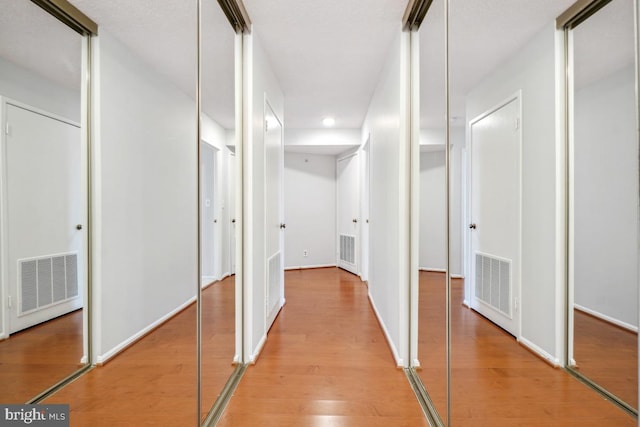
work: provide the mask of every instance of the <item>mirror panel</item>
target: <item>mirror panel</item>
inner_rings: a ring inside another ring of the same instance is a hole
[[[571,77],[570,86],[570,241],[570,285],[573,291],[569,315],[573,322],[573,338],[569,366],[637,411],[638,393],[638,223],[639,181],[634,15],[634,2],[630,0],[613,0],[568,31]]]
[[[234,214],[235,192],[235,83],[235,32],[217,2],[213,0],[202,0],[202,69],[201,92],[202,105],[201,128],[201,280],[202,287],[201,304],[201,419],[206,417],[234,369],[235,343],[235,270],[234,262],[235,240],[235,219]]]
[[[0,233],[0,383],[0,403],[26,403],[86,365],[88,357],[85,337],[87,274],[87,185],[86,138],[81,124],[83,111],[81,80],[86,39],[30,1],[1,0],[0,5],[0,118],[1,125],[0,148],[2,163],[0,170],[0,214],[2,226]]]
[[[419,141],[419,202],[418,285],[418,363],[417,372],[443,422],[447,423],[447,380],[446,297],[447,281],[446,277],[447,263],[447,213],[445,156],[446,152],[446,99],[444,23],[445,0],[433,0],[419,31],[420,136]]]

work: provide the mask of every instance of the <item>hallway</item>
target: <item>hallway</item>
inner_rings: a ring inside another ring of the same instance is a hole
[[[285,273],[286,303],[269,333],[267,342],[255,366],[248,367],[218,426],[303,426],[320,425],[343,426],[429,426],[402,370],[393,368],[393,358],[367,297],[367,288],[357,276],[335,268],[305,270],[292,270]]]

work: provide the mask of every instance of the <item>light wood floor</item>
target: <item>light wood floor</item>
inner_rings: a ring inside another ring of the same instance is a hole
[[[0,376],[2,383],[0,390],[0,403],[23,403],[31,399],[43,391],[70,375],[81,367],[80,363],[83,352],[82,323],[82,309],[76,311],[11,335],[9,339],[0,342]]]
[[[196,314],[194,304],[139,341],[102,367],[97,367],[48,399],[48,403],[70,403],[71,426],[163,426],[172,427],[197,425],[196,404]],[[233,324],[233,276],[209,287],[203,291],[203,412],[201,416],[205,415],[233,370],[232,362],[234,351]]]
[[[577,362],[577,370],[604,387],[624,401],[636,406],[638,401],[638,334],[628,331],[584,313],[578,310],[574,310],[574,355]]]
[[[562,370],[550,366],[517,343],[513,337],[475,312],[462,305],[463,283],[460,279],[452,282],[452,409],[451,420],[453,426],[495,427],[504,426],[638,426],[637,421]],[[421,272],[421,299],[442,300],[444,291],[442,274]],[[434,391],[437,408],[444,408],[444,400],[440,397],[446,390],[441,374],[431,376],[433,370],[423,369],[420,374],[424,382]],[[431,314],[437,319],[444,319],[443,314]]]
[[[304,426],[428,426],[403,371],[394,367],[394,361],[367,297],[367,288],[357,277],[335,268],[326,269],[288,271],[286,275],[286,304],[269,333],[268,340],[256,365],[248,368],[219,424],[223,426],[297,427]]]

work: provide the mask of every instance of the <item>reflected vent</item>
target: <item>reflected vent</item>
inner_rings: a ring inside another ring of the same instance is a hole
[[[64,301],[72,299],[78,296],[78,285],[77,254],[71,254],[57,255],[25,260],[18,260],[19,270],[19,293],[21,297],[20,314],[24,314],[39,310]]]
[[[266,291],[267,313],[271,315],[274,310],[278,307],[279,298],[280,294],[279,290],[281,285],[280,281],[281,279],[281,253],[278,252],[268,259],[267,270],[268,268],[267,274],[268,282]]]
[[[340,250],[339,252],[340,260],[346,263],[355,264],[355,236],[342,234],[340,237]]]
[[[490,256],[484,254],[476,253],[475,262],[475,297],[506,316],[511,317],[511,261]]]

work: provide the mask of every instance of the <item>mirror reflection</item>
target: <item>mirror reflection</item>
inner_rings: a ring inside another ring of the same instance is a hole
[[[420,115],[419,204],[419,284],[418,299],[419,303],[418,322],[418,374],[443,422],[447,423],[447,362],[446,317],[447,221],[446,176],[445,164],[446,160],[446,92],[444,59],[445,55],[444,0],[433,1],[419,31],[420,61]]]
[[[201,390],[201,419],[205,418],[234,369],[235,345],[235,268],[234,264],[235,240],[235,154],[235,83],[234,54],[235,32],[217,2],[213,0],[203,0],[202,5],[202,71],[201,94],[202,98],[201,135],[201,276],[202,292],[201,296],[202,360],[200,384]]]
[[[31,2],[2,0],[0,6],[0,119],[1,125],[0,146],[3,162],[0,168],[0,203],[2,207],[0,237],[1,255],[0,266],[0,379],[0,402],[22,403],[30,400],[73,373],[87,362],[87,350],[83,344],[85,311],[87,236],[85,137],[81,125],[83,111],[81,79],[84,38]]]
[[[569,313],[573,318],[573,342],[570,366],[633,408],[637,408],[638,394],[638,231],[638,147],[636,81],[634,54],[634,2],[630,0],[613,0],[568,32],[572,75],[570,91],[571,97],[570,131],[571,153],[570,197],[572,209],[570,213],[570,283],[573,289],[572,308]]]

